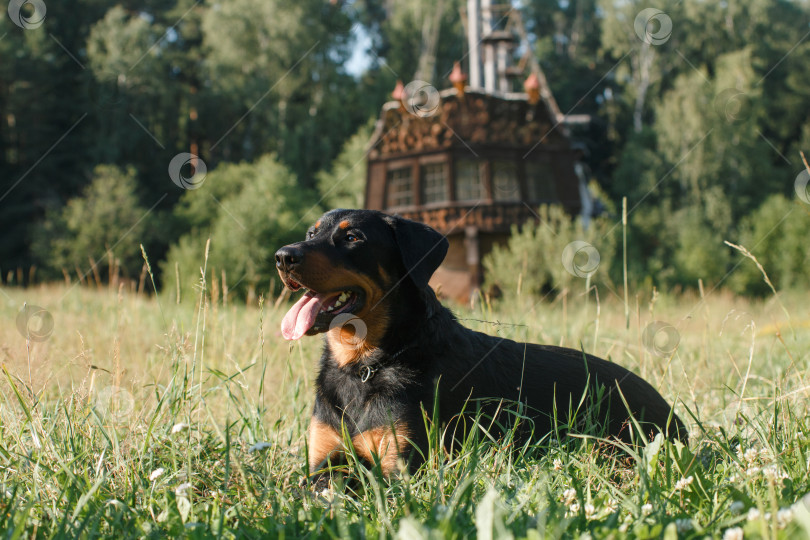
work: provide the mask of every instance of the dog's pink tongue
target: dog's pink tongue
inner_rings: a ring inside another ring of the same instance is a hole
[[[285,315],[281,324],[281,331],[284,338],[288,340],[296,340],[303,336],[313,325],[322,303],[322,299],[308,291],[301,299],[299,299]]]

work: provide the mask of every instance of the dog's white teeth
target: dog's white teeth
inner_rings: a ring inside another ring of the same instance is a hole
[[[343,306],[350,297],[352,293],[349,291],[343,291],[335,301],[334,304],[321,310],[320,309],[320,313],[324,313],[331,312]]]

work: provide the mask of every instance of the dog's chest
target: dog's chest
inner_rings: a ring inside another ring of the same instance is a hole
[[[405,378],[395,367],[376,367],[370,371],[354,365],[351,369],[328,367],[322,372],[320,379],[320,393],[326,405],[330,410],[333,422],[346,424],[350,429],[360,431],[389,424],[399,419],[407,405],[407,391],[402,383]]]

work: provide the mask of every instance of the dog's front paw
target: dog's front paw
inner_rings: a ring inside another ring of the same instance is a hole
[[[331,477],[329,473],[316,473],[302,478],[299,483],[299,487],[307,489],[314,494],[320,495],[325,491],[331,491]]]

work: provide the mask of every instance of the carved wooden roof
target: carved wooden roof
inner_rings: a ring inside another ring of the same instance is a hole
[[[473,147],[488,146],[525,149],[543,145],[553,146],[557,149],[567,149],[570,145],[564,126],[553,116],[544,100],[531,105],[523,94],[499,96],[481,92],[467,91],[460,97],[455,89],[448,89],[438,94],[438,102],[430,109],[410,111],[399,102],[389,102],[384,107],[371,143],[372,149],[369,154],[370,160],[409,154],[468,146]]]

